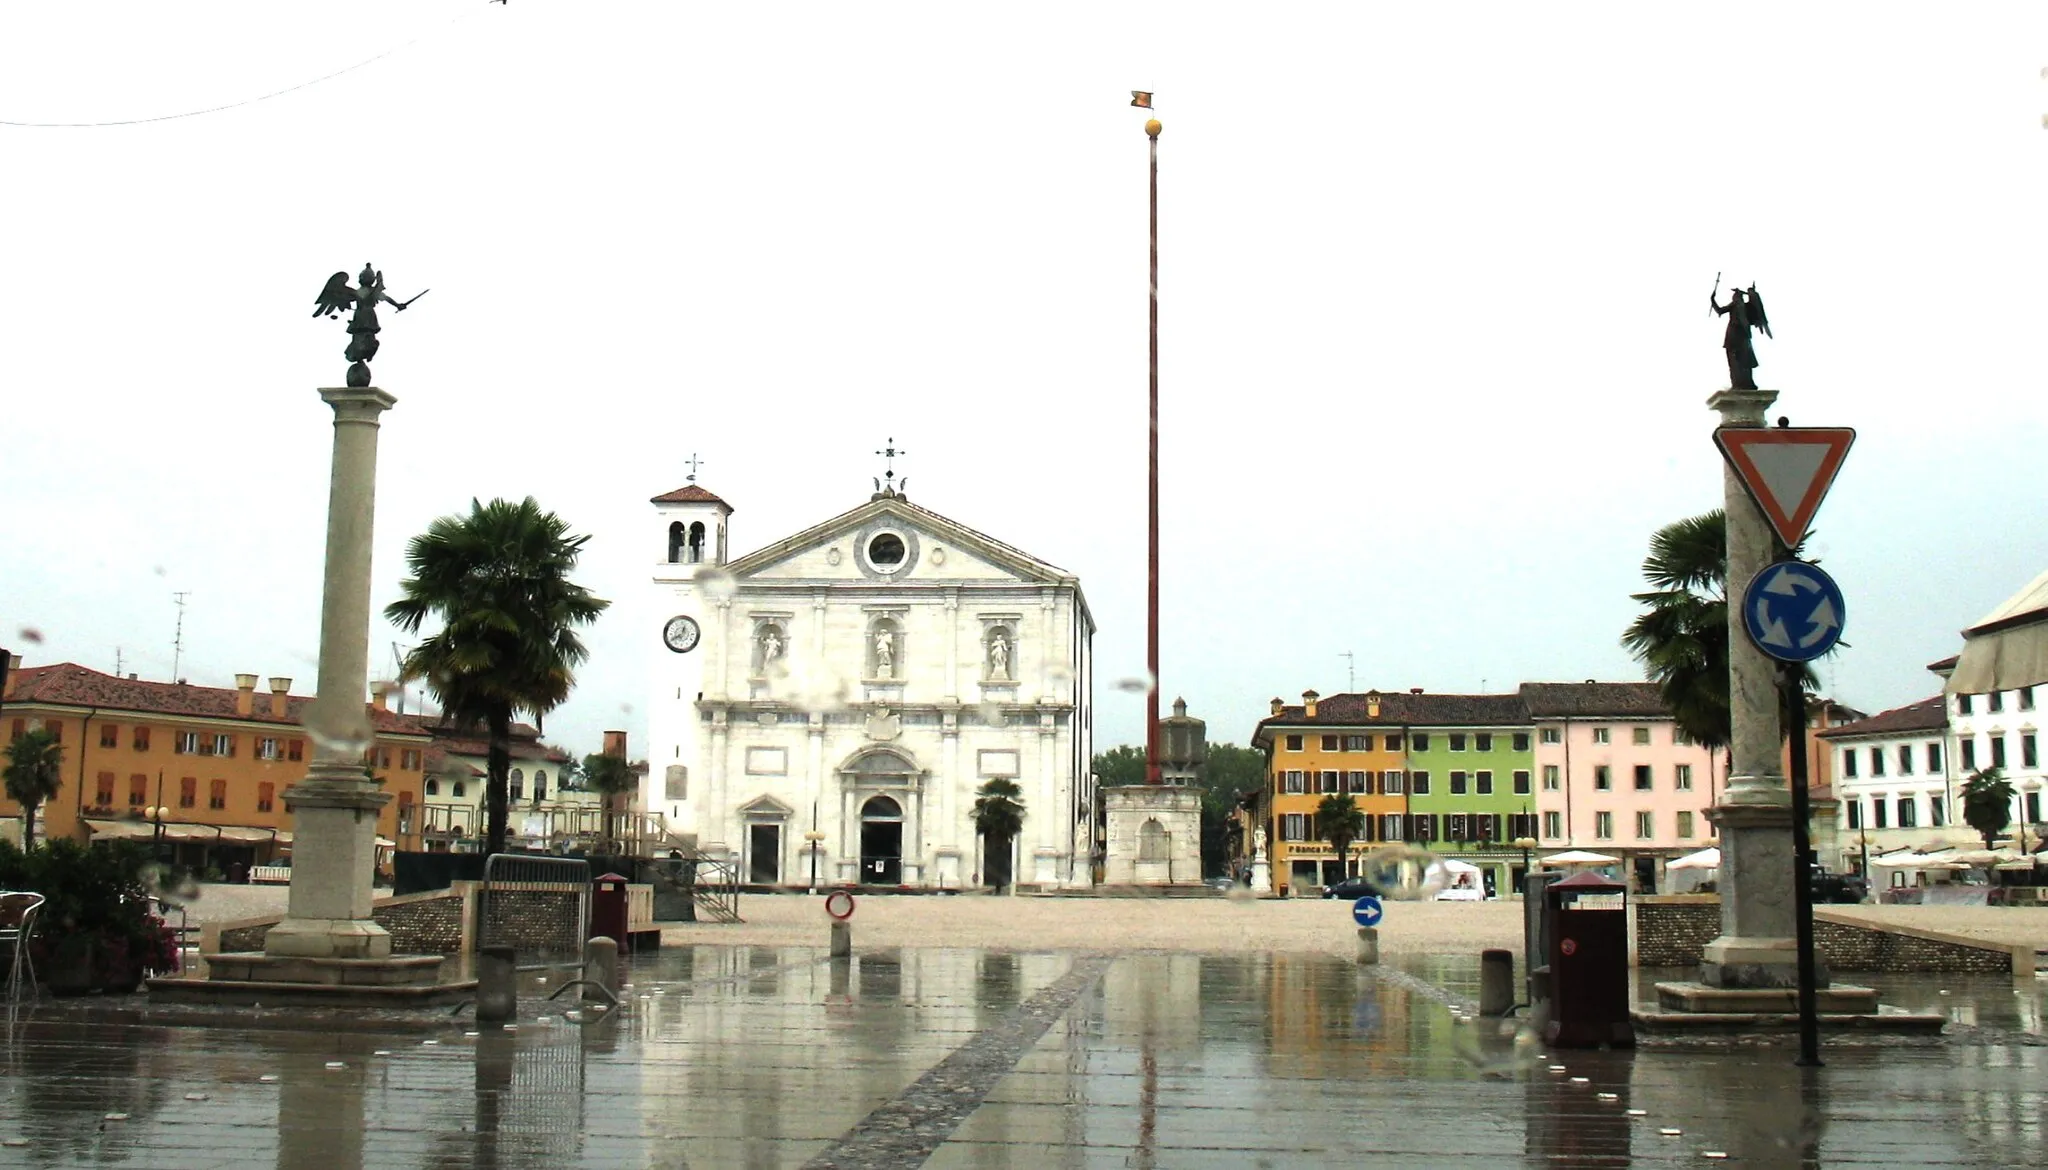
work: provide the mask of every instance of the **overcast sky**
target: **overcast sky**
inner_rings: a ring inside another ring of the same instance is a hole
[[[1923,665],[1958,649],[1958,633],[2048,565],[2042,471],[2048,9],[2030,5],[1137,5],[761,5],[371,0],[350,4],[12,5],[0,12],[0,121],[122,122],[234,103],[389,55],[293,93],[201,116],[97,128],[3,127],[1,635],[29,658],[170,677],[176,590],[190,591],[181,674],[217,686],[241,670],[314,682],[331,415],[313,391],[343,380],[344,323],[309,318],[326,275],[374,260],[414,310],[385,316],[376,382],[400,399],[382,431],[374,605],[395,597],[406,538],[475,497],[532,495],[591,538],[581,579],[616,604],[587,636],[593,656],[548,734],[580,755],[616,726],[644,744],[647,670],[663,613],[647,596],[662,537],[646,502],[704,459],[701,482],[733,503],[736,554],[863,502],[892,435],[914,500],[1079,574],[1098,619],[1099,746],[1141,739],[1142,699],[1107,685],[1144,664],[1145,140],[1129,89],[1157,90],[1162,136],[1163,689],[1209,720],[1212,739],[1244,741],[1269,696],[1344,690],[1352,651],[1358,688],[1505,689],[1522,680],[1640,677],[1619,643],[1651,531],[1722,502],[1707,396],[1727,381],[1709,287],[1757,283],[1774,326],[1758,375],[1795,423],[1859,428],[1812,545],[1847,593],[1849,649],[1822,672],[1838,699],[1874,711],[1935,692]],[[376,622],[372,663],[387,670],[396,632]]]

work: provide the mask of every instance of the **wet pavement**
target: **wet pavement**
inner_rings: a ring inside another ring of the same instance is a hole
[[[0,1165],[224,1168],[777,1166],[1098,1167],[1529,1165],[1602,1166],[2008,1166],[2048,1164],[2048,1047],[2042,1041],[2043,982],[1908,980],[1886,994],[1950,1016],[1960,1027],[1947,1041],[1831,1043],[1825,1069],[1795,1069],[1789,1050],[1723,1044],[1620,1052],[1548,1052],[1509,1025],[1471,1017],[1477,964],[1452,958],[1365,970],[1330,956],[1028,953],[936,948],[868,952],[840,962],[803,948],[689,946],[639,959],[617,1014],[543,1002],[532,983],[515,1030],[480,1029],[463,1017],[416,1017],[369,1030],[163,1025],[147,1012],[43,1003],[15,1014],[0,1054]]]

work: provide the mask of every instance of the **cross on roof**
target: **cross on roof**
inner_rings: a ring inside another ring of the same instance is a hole
[[[885,474],[878,486],[879,490],[892,491],[897,489],[896,478],[893,471],[893,461],[895,457],[909,453],[894,447],[893,437],[889,437],[884,448],[873,453],[885,458]],[[907,486],[907,476],[903,484]]]
[[[687,462],[691,472],[686,477],[686,482],[690,483],[694,483],[697,477],[696,473],[701,465],[701,461],[698,457],[696,453],[693,452]]]

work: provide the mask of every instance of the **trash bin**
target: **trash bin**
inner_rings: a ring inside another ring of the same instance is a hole
[[[590,920],[590,937],[609,937],[617,943],[622,952],[629,948],[628,878],[613,872],[609,872],[595,879]]]
[[[1544,1042],[1557,1047],[1633,1046],[1626,904],[1627,885],[1590,871],[1550,883],[1544,892],[1546,917],[1544,932],[1548,952],[1550,1012],[1544,1031]]]

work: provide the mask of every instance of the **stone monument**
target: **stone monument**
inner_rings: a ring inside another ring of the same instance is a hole
[[[1204,721],[1187,716],[1185,700],[1175,700],[1172,717],[1160,721],[1161,783],[1112,787],[1103,789],[1107,824],[1104,882],[1109,887],[1201,888],[1201,790],[1197,785],[1206,756]]]

